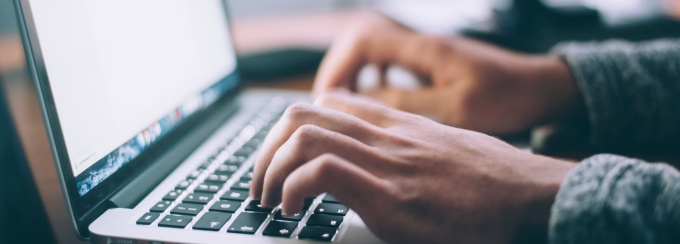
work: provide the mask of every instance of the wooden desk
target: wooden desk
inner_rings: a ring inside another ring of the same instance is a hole
[[[60,188],[47,137],[34,88],[25,68],[25,61],[21,41],[18,35],[0,36],[0,74],[5,78],[8,97],[19,132],[21,139],[52,226],[59,242],[64,243],[86,243],[78,238],[70,221]],[[352,12],[338,12],[336,13],[312,14],[297,16],[283,16],[264,18],[236,20],[233,27],[235,41],[239,53],[244,54],[289,46],[299,46],[323,48],[327,47],[337,34],[356,13]],[[290,78],[265,84],[255,84],[250,86],[304,90],[309,90],[313,80],[313,75],[304,75],[299,77]]]

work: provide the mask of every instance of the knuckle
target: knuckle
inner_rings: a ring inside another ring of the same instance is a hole
[[[350,92],[344,88],[335,88],[319,95],[316,99],[315,104],[321,107],[331,107],[334,105],[340,105],[346,102],[351,96]]]
[[[421,40],[422,44],[421,46],[425,48],[424,53],[430,56],[435,57],[439,57],[447,55],[451,50],[449,43],[449,40],[440,36],[434,35],[424,35]]]
[[[292,121],[297,121],[303,118],[308,115],[311,111],[313,111],[312,105],[305,103],[294,103],[287,108],[284,113],[284,117],[285,117]]]
[[[297,128],[292,137],[300,148],[307,148],[316,144],[321,133],[321,128],[317,126],[309,124],[305,124]]]
[[[315,104],[322,107],[326,107],[329,105],[333,103],[334,97],[333,92],[327,92],[319,95],[316,99]]]
[[[401,186],[401,187],[393,184],[389,184],[385,189],[385,191],[388,195],[388,198],[394,200],[392,201],[397,202],[404,206],[410,206],[417,205],[422,199],[420,195],[417,190],[409,189],[405,187]]]
[[[348,31],[348,35],[350,38],[358,41],[364,38],[369,35],[371,35],[371,33],[375,31],[375,27],[377,27],[377,23],[374,22],[367,18],[362,16],[354,20],[352,24],[351,22]]]
[[[350,36],[346,43],[346,50],[351,54],[358,55],[362,53],[364,48],[365,43],[366,43],[369,38],[370,37],[365,34],[353,34],[355,35],[350,35]]]
[[[325,153],[318,157],[314,166],[313,167],[313,172],[314,176],[320,179],[326,179],[330,177],[336,171],[337,167],[338,157],[333,154],[329,153]]]
[[[369,32],[365,27],[356,25],[348,29],[348,31],[344,33],[338,41],[338,45],[335,46],[341,46],[344,51],[348,50],[352,50],[357,48],[362,45],[362,44],[368,38]]]

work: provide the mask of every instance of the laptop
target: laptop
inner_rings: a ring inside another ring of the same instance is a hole
[[[2,78],[0,75],[0,243],[19,243],[26,242],[26,236],[32,236],[31,241],[37,243],[54,243],[54,235],[50,228],[45,209],[42,203],[33,177],[23,151],[5,96]]]
[[[16,0],[27,58],[36,87],[61,185],[71,218],[79,237],[98,243],[328,243],[376,243],[381,241],[370,232],[357,214],[329,195],[312,196],[305,201],[305,210],[293,216],[282,216],[279,208],[266,209],[248,197],[254,156],[264,137],[290,103],[310,99],[307,93],[276,90],[251,90],[242,88],[225,2],[221,0],[127,0],[105,1],[71,0]]]

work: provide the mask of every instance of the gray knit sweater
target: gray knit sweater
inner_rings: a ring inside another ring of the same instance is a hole
[[[680,135],[680,40],[662,40],[636,44],[616,41],[597,44],[568,44],[557,47],[554,52],[560,54],[567,62],[583,95],[588,112],[590,124],[590,139],[592,144],[619,147],[664,146],[678,148]],[[680,173],[674,168],[665,164],[654,164],[619,156],[602,154],[586,159],[570,172],[561,186],[552,209],[549,231],[549,243],[680,243]]]

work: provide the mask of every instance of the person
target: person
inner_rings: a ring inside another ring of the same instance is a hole
[[[636,44],[619,41],[559,45],[548,55],[528,55],[516,53],[462,37],[437,37],[416,33],[376,14],[364,19],[334,43],[321,65],[314,87],[315,104],[295,104],[289,107],[266,139],[256,161],[251,196],[270,208],[281,203],[285,214],[300,212],[305,197],[328,192],[355,211],[377,236],[390,243],[526,243],[530,242],[569,243],[680,243],[680,173],[672,166],[608,154],[595,155],[578,163],[534,154],[520,150],[485,133],[512,133],[546,123],[577,118],[588,118],[590,143],[609,147],[668,146],[677,150],[680,120],[680,40],[660,40]],[[406,90],[383,86],[361,94],[355,93],[357,72],[366,64],[376,65],[382,72],[389,64],[399,64],[429,79],[422,89]]]

